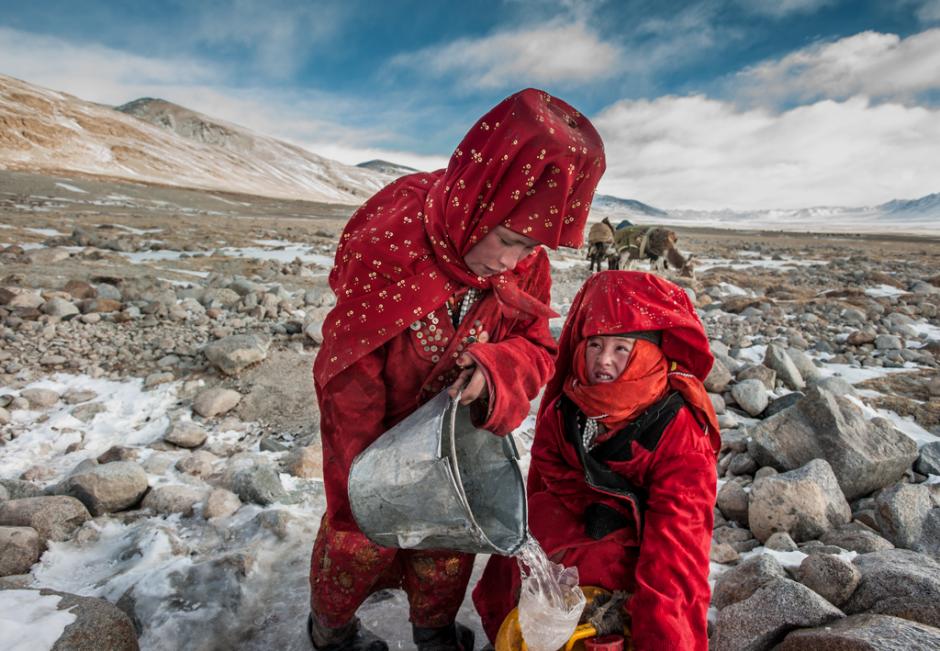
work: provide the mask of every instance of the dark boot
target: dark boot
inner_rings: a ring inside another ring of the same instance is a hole
[[[436,628],[425,628],[413,626],[413,640],[417,647],[418,651],[473,651],[474,641],[474,632],[457,622],[447,626]]]
[[[359,620],[355,618],[348,624],[340,628],[329,628],[322,626],[311,613],[308,615],[307,630],[310,640],[314,647],[320,651],[388,651],[388,645],[372,633],[361,627]]]

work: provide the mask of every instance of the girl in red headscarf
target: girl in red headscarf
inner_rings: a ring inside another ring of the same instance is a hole
[[[409,175],[384,188],[355,212],[342,235],[329,281],[338,301],[324,323],[324,341],[313,368],[320,413],[327,505],[312,553],[310,637],[316,647],[333,651],[352,649],[384,650],[388,646],[359,628],[354,612],[368,595],[381,588],[402,587],[408,594],[415,643],[419,649],[472,649],[473,634],[454,623],[474,563],[472,555],[446,550],[401,550],[374,545],[357,528],[348,503],[347,482],[352,459],[384,432],[443,389],[462,390],[462,403],[471,403],[480,427],[503,436],[519,425],[527,413],[529,404],[551,375],[555,345],[548,328],[550,285],[549,262],[540,245],[579,247],[594,189],[605,168],[602,141],[588,120],[565,103],[541,91],[529,89],[507,98],[476,123],[455,151],[446,170]]]
[[[591,276],[575,298],[562,333],[555,374],[546,389],[539,411],[528,479],[529,529],[553,561],[578,568],[581,585],[631,593],[625,605],[635,650],[707,650],[706,616],[710,597],[707,578],[716,488],[716,456],[721,440],[714,410],[702,384],[713,362],[706,334],[684,290],[652,274],[609,270]],[[493,556],[472,596],[491,641],[517,602],[520,582],[516,559]]]

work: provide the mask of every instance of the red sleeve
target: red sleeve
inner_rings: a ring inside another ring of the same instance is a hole
[[[486,374],[490,398],[489,415],[480,427],[503,437],[519,426],[529,412],[531,402],[548,381],[554,371],[554,358],[557,352],[557,345],[550,332],[547,318],[538,318],[525,321],[517,321],[505,338],[498,342],[473,344],[466,350]],[[550,267],[547,255],[542,250],[521,288],[545,304],[549,303],[551,286]]]
[[[710,597],[708,581],[710,545],[713,525],[713,510],[716,494],[716,468],[714,455],[701,442],[707,440],[687,410],[682,409],[664,433],[660,448],[654,456],[648,475],[648,493],[640,551],[636,569],[636,590],[629,604],[635,650],[642,651],[657,649],[708,651],[707,614]]]
[[[383,374],[386,358],[385,346],[363,357],[330,380],[326,387],[317,393],[321,417],[320,431],[323,453],[324,482],[329,514],[334,526],[342,528],[344,523],[354,524],[348,501],[347,482],[351,465],[356,456],[385,431],[386,389]]]

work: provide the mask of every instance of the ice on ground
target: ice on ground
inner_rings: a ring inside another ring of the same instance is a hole
[[[28,227],[24,229],[47,237],[55,237],[65,235],[58,230],[51,228],[46,228]]]
[[[113,226],[115,227],[137,235],[142,235],[154,233],[158,233],[163,232],[164,229],[160,228],[142,229],[137,228],[121,224],[114,223]]]
[[[875,298],[885,298],[896,297],[908,293],[908,292],[887,284],[881,284],[874,287],[865,289],[864,293],[869,296]]]
[[[870,419],[877,417],[881,417],[890,421],[895,428],[906,435],[914,441],[919,448],[928,443],[940,441],[940,436],[937,436],[924,429],[911,418],[902,416],[891,410],[873,408],[854,396],[848,395],[845,397],[862,409],[865,416]]]
[[[869,380],[891,374],[910,372],[918,367],[907,362],[903,367],[858,367],[846,364],[827,364],[817,368],[822,377],[840,377],[850,384],[857,384]]]
[[[756,345],[745,348],[739,349],[736,358],[743,361],[755,364],[762,364],[766,353],[766,345]]]
[[[742,561],[754,557],[766,554],[770,555],[776,558],[784,568],[792,570],[798,568],[804,559],[809,555],[799,550],[786,552],[770,549],[760,546],[752,550],[741,554],[740,557]],[[854,551],[842,551],[837,556],[851,563],[858,554]]]
[[[45,412],[18,410],[13,412],[13,423],[24,430],[4,446],[0,461],[0,477],[16,477],[36,464],[49,467],[59,476],[86,459],[96,457],[114,445],[146,445],[162,437],[170,423],[166,413],[176,402],[179,383],[168,383],[147,391],[143,391],[143,382],[139,379],[118,382],[81,375],[58,374],[24,387],[50,389],[62,395],[70,389],[94,391],[98,396],[91,401],[100,403],[103,410],[85,424],[70,413],[79,406],[67,405],[61,401]],[[19,391],[4,386],[0,392],[18,396]],[[81,449],[68,453],[68,446],[82,441]]]
[[[940,327],[936,326],[925,321],[918,321],[907,326],[916,332],[920,336],[926,336],[927,339],[932,340],[940,341]]]
[[[730,283],[724,282],[720,282],[718,286],[722,296],[753,296],[753,292]]]
[[[793,258],[785,258],[781,260],[776,260],[753,257],[761,255],[757,252],[745,251],[739,255],[749,258],[745,260],[721,258],[695,258],[695,268],[698,273],[718,267],[724,267],[736,270],[759,268],[770,271],[786,271],[805,266],[822,265],[829,265],[829,260],[812,260]]]
[[[50,651],[66,628],[77,620],[77,616],[66,610],[58,610],[58,605],[62,598],[57,595],[41,596],[36,590],[0,590],[0,629],[3,633],[3,648],[7,651]]]
[[[83,189],[73,185],[61,182],[56,182],[55,186],[72,192],[85,194],[88,192]]]

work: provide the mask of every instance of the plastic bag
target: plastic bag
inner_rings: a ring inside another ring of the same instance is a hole
[[[540,546],[531,539],[518,554],[522,580],[518,608],[519,626],[529,651],[555,651],[565,645],[577,626],[586,602],[585,597],[579,586],[578,571],[576,567],[566,568],[549,560]]]

